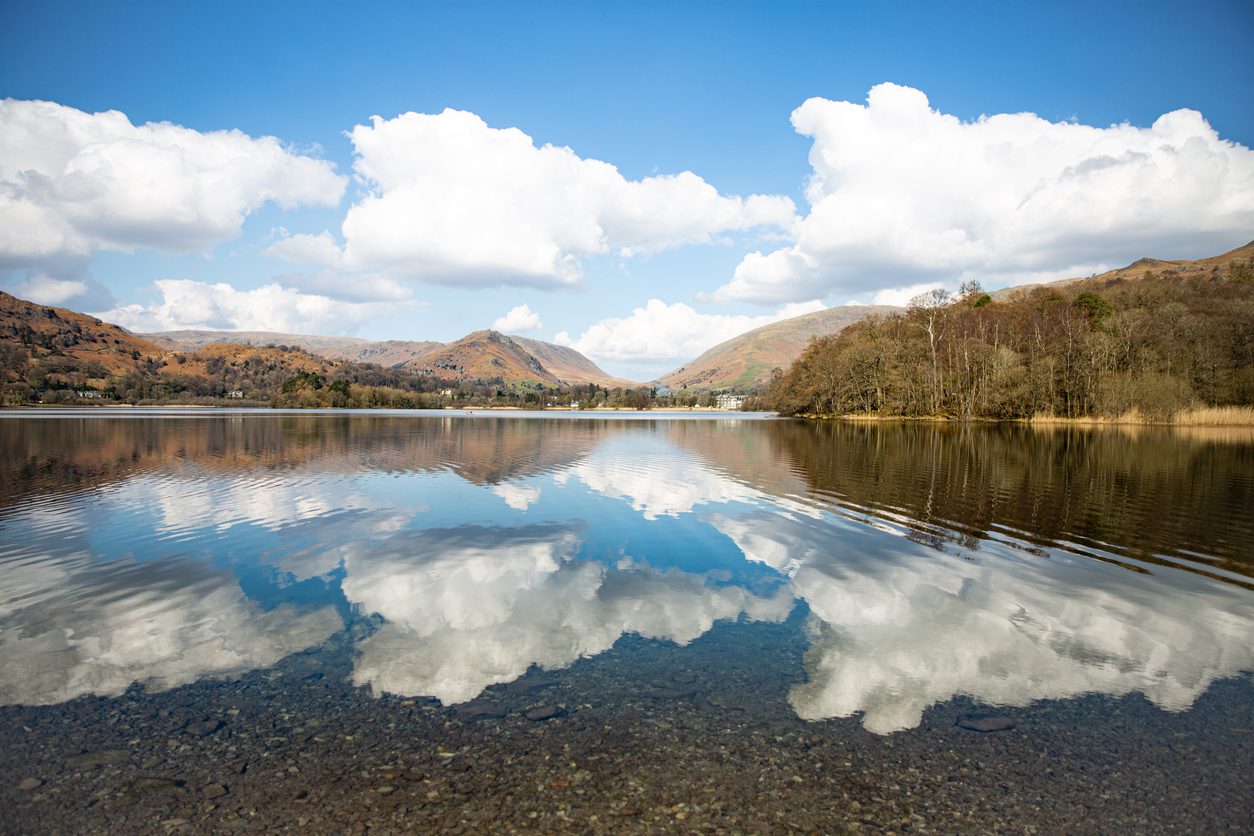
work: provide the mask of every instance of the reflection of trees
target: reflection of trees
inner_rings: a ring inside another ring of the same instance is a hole
[[[504,418],[474,418],[354,415],[218,414],[213,415],[127,418],[104,415],[0,420],[0,505],[32,494],[91,488],[188,461],[210,470],[233,471],[251,467],[311,472],[347,472],[365,469],[392,472],[420,472],[448,468],[474,483],[490,484],[560,468],[586,454],[603,435],[623,425],[613,423]]]
[[[811,492],[859,509],[901,515],[927,539],[943,530],[948,538],[986,537],[997,530],[1042,546],[1064,542],[1116,551],[1152,561],[1156,555],[1213,555],[1219,568],[1254,576],[1254,531],[1249,514],[1254,505],[1254,444],[1218,443],[1162,428],[1128,433],[1105,429],[1051,428],[1045,430],[1017,425],[948,425],[796,421],[761,425],[783,467],[803,475]]]
[[[479,484],[493,484],[559,469],[584,456],[606,435],[623,425],[602,421],[579,421],[502,417],[450,422],[440,445],[441,460],[466,479]]]
[[[903,515],[925,537],[981,539],[998,530],[1039,545],[1065,541],[1127,553],[1145,559],[1201,553],[1220,557],[1216,566],[1254,575],[1249,509],[1254,506],[1254,445],[1237,439],[1212,439],[1175,430],[1143,429],[1134,433],[1070,428],[1039,429],[1015,425],[859,424],[846,423],[568,420],[497,417],[464,419],[434,416],[254,414],[132,418],[108,417],[0,420],[0,505],[31,494],[93,487],[185,462],[224,472],[260,468],[304,473],[413,472],[448,469],[475,483],[492,485],[562,468],[584,457],[610,435],[658,431],[668,443],[699,456],[714,472],[750,489],[779,497],[813,495],[853,510]]]
[[[780,422],[721,420],[717,421],[681,421],[659,422],[659,429],[664,431],[666,440],[685,451],[697,454],[716,471],[754,489],[778,497],[795,496],[806,492],[806,482],[792,466],[792,458],[781,455],[775,434],[759,431],[768,424],[774,425]]]

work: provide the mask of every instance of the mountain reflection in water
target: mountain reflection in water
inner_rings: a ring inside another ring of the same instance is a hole
[[[5,416],[0,430],[0,703],[49,704],[86,694],[117,695],[136,682],[153,691],[264,667],[352,627],[352,681],[378,692],[464,702],[537,666],[553,670],[610,649],[626,633],[688,645],[721,621],[781,623],[804,607],[806,681],[793,683],[789,703],[805,720],[860,715],[867,730],[886,733],[916,726],[928,706],[964,694],[995,705],[1025,705],[1037,699],[1138,692],[1164,710],[1185,711],[1216,680],[1254,669],[1254,440],[1201,432],[824,424],[769,420],[674,420],[426,414],[205,414],[118,417]]]

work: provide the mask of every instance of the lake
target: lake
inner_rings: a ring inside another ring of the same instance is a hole
[[[926,831],[1209,832],[1250,827],[1254,800],[1254,434],[1244,430],[801,422],[754,415],[171,410],[0,411],[0,830],[7,832],[336,831]]]

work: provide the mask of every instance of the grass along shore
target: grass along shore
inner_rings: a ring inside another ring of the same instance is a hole
[[[1066,417],[1038,412],[1030,418],[1015,418],[1001,419],[978,416],[963,418],[948,416],[908,416],[865,413],[825,414],[804,414],[797,417],[812,419],[853,421],[934,422],[1015,423],[1036,425],[1111,426],[1238,427],[1254,427],[1254,406],[1199,406],[1166,414],[1152,415],[1134,408],[1116,416],[1096,416]]]

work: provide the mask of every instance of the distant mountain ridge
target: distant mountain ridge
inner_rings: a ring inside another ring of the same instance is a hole
[[[591,383],[611,389],[638,385],[610,375],[575,349],[490,330],[477,331],[450,343],[289,334],[278,332],[189,330],[140,335],[83,313],[30,302],[0,291],[0,385],[18,381],[29,372],[69,389],[103,387],[108,378],[134,374],[151,382],[161,376],[211,380],[220,388],[267,392],[284,373],[329,373],[342,364],[374,364],[355,369],[354,376],[371,375],[384,386],[378,367],[445,381],[476,382],[499,380],[507,384],[537,384],[559,387]],[[774,368],[787,369],[813,338],[833,334],[869,316],[897,314],[905,309],[891,306],[847,306],[810,313],[757,328],[714,347],[659,380],[671,389],[752,391],[769,381]],[[1081,282],[1110,286],[1154,275],[1170,278],[1205,279],[1239,267],[1248,274],[1254,267],[1253,242],[1220,255],[1196,260],[1140,259],[1127,266],[1085,279],[1066,279],[1044,285],[1023,285],[991,292],[993,299],[1004,299],[1042,287],[1060,289]],[[208,386],[197,382],[191,391]]]
[[[638,384],[608,374],[589,359],[573,349],[529,338],[507,335],[491,330],[476,331],[454,342],[388,340],[374,341],[362,338],[307,335],[261,331],[230,331],[185,330],[144,334],[145,338],[169,349],[194,350],[217,343],[230,342],[234,343],[292,345],[326,358],[351,362],[368,363],[456,380],[483,380],[499,378],[508,383],[533,382],[553,386],[592,384],[609,388],[634,386]]]
[[[253,403],[278,399],[290,406],[331,405],[412,406],[442,403],[439,393],[451,385],[468,384],[460,396],[490,397],[495,384],[497,397],[535,398],[534,385],[556,390],[590,382],[611,389],[636,385],[610,376],[575,350],[484,329],[451,343],[397,341],[375,342],[364,339],[264,332],[186,331],[141,336],[91,315],[30,302],[0,291],[0,402],[15,404],[39,400],[46,403],[97,401],[152,402],[201,402],[224,398]]]
[[[1254,240],[1244,245],[1219,255],[1195,260],[1166,260],[1148,257],[1141,258],[1124,267],[1111,270],[1094,276],[1062,279],[1052,282],[1018,285],[993,291],[989,295],[994,299],[1002,299],[1044,287],[1057,289],[1083,282],[1113,283],[1141,279],[1151,274],[1187,278],[1217,275],[1235,262],[1254,265]]]

